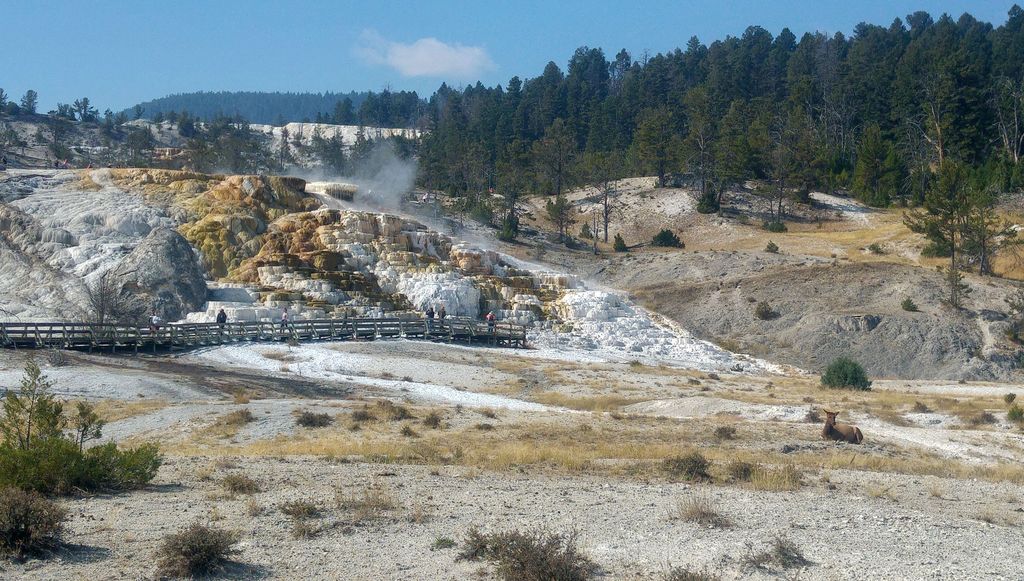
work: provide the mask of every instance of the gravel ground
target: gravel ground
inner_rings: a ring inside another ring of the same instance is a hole
[[[473,525],[489,531],[514,529],[579,533],[578,543],[608,579],[657,579],[672,565],[711,569],[728,578],[771,578],[778,572],[743,564],[747,555],[765,550],[776,534],[792,540],[809,563],[785,572],[789,578],[874,579],[1019,579],[1018,552],[1024,538],[1019,521],[1021,487],[947,481],[941,479],[831,472],[828,484],[815,483],[794,494],[759,492],[737,487],[627,481],[589,476],[570,477],[478,472],[462,468],[343,463],[300,457],[284,459],[237,459],[223,463],[208,480],[199,480],[208,459],[173,459],[165,465],[152,489],[127,495],[84,498],[69,502],[72,512],[68,535],[76,545],[61,551],[54,559],[9,566],[3,574],[26,579],[102,578],[107,579],[152,578],[159,538],[198,520],[241,532],[240,553],[231,572],[237,577],[372,579],[466,579],[485,566],[455,559],[457,549],[431,550],[435,539],[446,537],[460,543]],[[372,485],[392,495],[399,505],[376,518],[360,520],[334,504],[335,492],[359,493]],[[680,500],[696,496],[710,498],[733,525],[719,530],[671,518]],[[313,539],[292,539],[290,520],[276,509],[283,502],[299,499],[312,501],[323,509],[313,524],[322,531]],[[234,471],[254,476],[265,490],[249,497],[224,498],[216,479]],[[996,525],[977,520],[987,511],[1001,521]],[[264,513],[251,517],[248,504],[261,507]],[[886,492],[877,498],[865,491],[880,487]],[[931,496],[928,489],[945,491],[942,499]]]

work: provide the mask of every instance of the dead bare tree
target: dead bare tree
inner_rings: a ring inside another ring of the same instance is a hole
[[[145,317],[146,305],[140,297],[124,289],[117,276],[108,271],[99,276],[93,283],[86,286],[85,292],[87,301],[85,314],[89,321],[102,324],[121,323],[137,323]]]

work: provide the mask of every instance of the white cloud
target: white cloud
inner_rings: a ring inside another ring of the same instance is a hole
[[[372,65],[387,65],[407,77],[446,77],[470,80],[495,67],[486,50],[481,47],[448,44],[432,37],[422,38],[410,44],[405,44],[387,40],[375,31],[367,30],[360,35],[360,43],[355,49],[356,54]]]

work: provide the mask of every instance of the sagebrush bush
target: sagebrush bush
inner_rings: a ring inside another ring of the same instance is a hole
[[[718,426],[714,431],[714,437],[718,439],[724,440],[733,439],[736,434],[736,428],[732,426]]]
[[[765,247],[765,251],[769,253],[778,253],[780,249],[778,245],[772,241],[769,241]]]
[[[442,418],[439,413],[435,411],[431,411],[422,421],[424,425],[430,428],[435,429],[441,428],[442,424]]]
[[[300,413],[296,419],[296,424],[303,427],[314,428],[325,427],[333,423],[333,417],[326,413],[317,413],[306,410]]]
[[[158,570],[161,575],[173,577],[193,577],[209,575],[222,570],[229,557],[238,552],[233,548],[239,539],[238,533],[210,527],[197,523],[184,530],[166,536],[158,552]]]
[[[905,311],[912,312],[916,312],[920,310],[914,301],[908,297],[903,299],[901,303],[901,308]]]
[[[1016,399],[1016,393],[1006,393],[1003,398],[1004,402],[1008,405],[1013,403]]]
[[[218,423],[223,425],[234,426],[244,425],[255,421],[255,417],[249,408],[245,408],[224,414]]]
[[[687,567],[673,567],[663,576],[663,581],[719,581],[719,576],[705,570],[691,569]]]
[[[693,496],[679,502],[673,515],[676,519],[716,528],[726,528],[732,525],[731,520],[720,511],[715,503],[709,496]]]
[[[708,471],[711,464],[700,452],[695,451],[679,456],[667,458],[662,463],[663,470],[671,479],[681,479],[689,481],[710,481],[711,477]]]
[[[257,481],[244,474],[238,473],[232,473],[223,477],[221,484],[227,492],[234,494],[251,494],[259,492],[261,489]]]
[[[768,320],[776,317],[777,313],[772,308],[770,304],[764,301],[760,301],[756,306],[754,312],[755,317],[761,320]]]
[[[375,404],[385,419],[392,421],[400,421],[408,419],[414,419],[414,417],[410,411],[405,406],[396,404],[389,400],[380,400]]]
[[[652,246],[664,247],[683,248],[686,246],[675,233],[668,229],[661,229],[652,239]]]
[[[360,422],[372,421],[377,418],[365,407],[361,409],[352,410],[351,417],[353,421]]]
[[[778,221],[768,221],[763,223],[763,229],[775,233],[779,233],[787,231],[787,228],[784,222]]]
[[[886,253],[883,248],[879,243],[875,242],[868,246],[868,250],[873,254],[878,255],[882,255]]]
[[[616,234],[613,241],[613,250],[616,252],[627,252],[628,248],[621,235],[622,234]]]
[[[0,490],[0,556],[18,559],[54,548],[59,545],[66,513],[64,509],[37,493],[10,487]]]
[[[738,482],[747,482],[751,480],[755,471],[759,469],[759,465],[744,461],[736,460],[731,462],[727,466],[727,471],[731,479]]]
[[[1020,423],[1024,422],[1024,408],[1021,408],[1017,403],[1013,403],[1008,410],[1007,415],[1007,419],[1014,422]]]
[[[279,507],[282,513],[293,518],[301,519],[314,518],[319,515],[320,511],[319,507],[315,504],[311,502],[302,500],[287,501]]]
[[[487,560],[495,566],[497,577],[505,581],[583,581],[593,578],[597,567],[576,546],[576,534],[534,533],[523,533],[518,531],[484,534],[473,528],[469,533],[464,547],[456,560]]]
[[[863,390],[869,390],[871,385],[864,369],[858,362],[846,357],[840,357],[830,363],[822,377],[821,382],[823,386],[831,388],[841,388]]]

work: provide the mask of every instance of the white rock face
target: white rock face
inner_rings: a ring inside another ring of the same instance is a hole
[[[10,205],[33,217],[45,230],[44,240],[52,241],[47,250],[46,262],[57,269],[88,280],[113,267],[154,229],[160,227],[174,227],[174,222],[161,209],[146,205],[141,195],[124,192],[110,184],[109,170],[94,170],[91,175],[94,181],[103,188],[97,192],[76,188],[74,183],[78,176],[73,172],[60,172],[31,182],[36,188],[27,196],[9,201]],[[0,194],[0,198],[15,197]]]
[[[471,281],[456,273],[419,273],[402,275],[397,282],[396,289],[408,298],[415,308],[422,312],[432,305],[436,309],[440,306],[444,306],[449,316],[479,317],[480,292]]]
[[[736,371],[771,370],[771,366],[763,362],[746,356],[733,354],[707,342],[695,338],[683,329],[655,322],[644,310],[632,304],[622,296],[603,291],[568,290],[554,307],[562,323],[543,329],[537,328],[528,334],[530,342],[540,348],[563,352],[588,351],[613,360],[635,360],[676,365],[707,371],[732,370]]]

